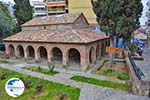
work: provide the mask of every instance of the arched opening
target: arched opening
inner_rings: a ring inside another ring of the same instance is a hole
[[[73,65],[76,64],[80,65],[80,59],[81,55],[80,57],[80,52],[76,49],[73,48],[69,50],[69,64]]]
[[[42,47],[40,47],[39,50],[40,59],[44,60],[47,59],[47,52],[46,48]]]
[[[18,47],[17,45],[18,56],[20,57],[24,57],[24,50],[22,46],[20,44]]]
[[[94,47],[91,47],[89,54],[89,62],[92,63],[94,62],[94,58],[95,52],[94,51]]]
[[[28,46],[27,49],[27,56],[33,58],[35,57],[35,52],[33,47],[32,46]]]
[[[99,59],[100,57],[100,45],[98,44],[96,48],[96,59]]]
[[[105,47],[103,41],[102,43],[101,52],[101,56],[104,56],[105,54]]]
[[[9,45],[8,48],[10,58],[11,57],[15,56],[15,50],[13,45]]]
[[[51,52],[52,52],[52,62],[57,63],[62,63],[62,52],[59,48],[55,47],[56,48],[53,48]]]

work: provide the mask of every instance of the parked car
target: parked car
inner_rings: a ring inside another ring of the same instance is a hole
[[[135,43],[136,43],[136,44],[144,47],[145,45],[146,47],[146,42],[141,40],[135,39],[130,42]]]

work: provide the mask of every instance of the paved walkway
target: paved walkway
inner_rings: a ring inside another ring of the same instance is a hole
[[[148,48],[144,48],[144,52],[142,56],[144,59],[143,61],[137,60],[135,60],[136,65],[139,67],[140,67],[140,68],[144,74],[145,76],[146,77],[142,78],[142,80],[149,81],[150,81],[150,47]]]
[[[19,64],[12,66],[4,64],[1,64],[0,67],[15,71],[19,73],[21,73],[29,75],[43,79],[50,81],[51,81],[63,84],[68,85],[74,86],[80,88],[81,91],[80,94],[79,100],[150,100],[148,97],[134,95],[129,93],[117,90],[109,89],[111,88],[106,88],[90,84],[78,82],[69,79],[69,78],[77,74],[78,75],[83,74],[81,75],[86,75],[86,77],[93,77],[95,78],[107,80],[107,78],[106,77],[96,76],[90,76],[90,74],[87,74],[83,72],[79,72],[69,71],[62,69],[61,68],[61,72],[53,77],[54,76],[50,76],[36,72],[34,72],[20,68],[26,65],[24,64]],[[56,69],[59,70],[60,72],[60,69]],[[116,79],[115,81],[117,81]]]

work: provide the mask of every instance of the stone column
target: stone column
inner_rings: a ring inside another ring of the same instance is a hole
[[[50,51],[48,51],[47,55],[48,53],[47,58],[48,56],[48,62],[51,63],[52,63],[52,59],[51,61],[52,57],[52,52]]]
[[[81,59],[80,57],[81,63],[81,68],[83,71],[87,70],[87,69],[89,66],[89,59],[88,58],[90,57],[88,57],[86,52],[83,52],[83,54],[81,54]],[[86,51],[86,50],[85,49],[85,51]]]
[[[8,56],[9,54],[9,48],[7,44],[5,44],[5,51]]]
[[[90,52],[92,52],[91,55],[92,59],[92,63],[95,63],[96,59],[96,47],[94,47],[92,51]]]
[[[35,49],[35,60],[39,61],[40,59],[39,58],[39,54],[37,49]]]
[[[26,58],[28,58],[28,53],[25,47],[24,52],[24,58],[28,59]]]
[[[67,66],[68,64],[68,59],[69,61],[68,56],[69,56],[67,51],[63,51],[63,65]]]
[[[101,42],[99,42],[99,57],[100,59],[102,55],[101,54],[101,48],[102,50]]]
[[[19,57],[19,51],[16,46],[15,48],[14,46],[15,52],[15,56],[18,57]]]

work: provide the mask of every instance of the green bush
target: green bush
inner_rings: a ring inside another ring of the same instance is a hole
[[[26,88],[30,88],[32,81],[33,80],[27,79],[22,81],[24,82],[24,84]]]
[[[58,94],[59,100],[65,100],[65,98],[67,95],[67,93],[63,91],[59,92],[59,96]]]
[[[131,52],[131,55],[134,55],[135,51],[136,53],[137,44],[133,43],[128,46],[128,47]]]
[[[42,67],[38,66],[38,70],[41,70],[41,68]]]
[[[48,65],[50,73],[51,72],[53,72],[55,67],[54,65]]]
[[[121,80],[129,80],[129,77],[128,73],[118,73],[117,78]]]
[[[3,80],[7,78],[6,73],[5,72],[1,72],[0,75],[0,80]]]
[[[35,86],[36,92],[40,92],[42,90],[43,86],[41,82],[39,81]]]

